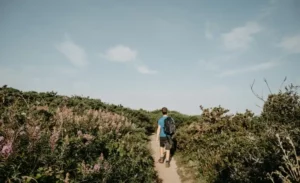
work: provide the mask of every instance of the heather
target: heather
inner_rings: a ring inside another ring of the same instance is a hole
[[[2,87],[0,90],[0,169],[0,182],[102,182],[154,182],[156,179],[156,173],[153,167],[153,160],[147,145],[148,141],[147,135],[153,131],[153,127],[144,111],[136,111],[120,106],[106,104],[96,99],[91,99],[78,96],[66,97],[68,96],[60,96],[53,92],[40,93],[34,92],[23,92],[10,88]]]

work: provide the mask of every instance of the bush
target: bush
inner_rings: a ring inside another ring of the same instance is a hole
[[[290,85],[290,86],[285,88],[285,92],[280,91],[278,94],[271,94],[269,95],[267,100],[264,104],[263,108],[262,117],[266,120],[272,122],[277,122],[283,124],[296,126],[300,126],[300,98],[298,94],[297,93],[297,87]]]
[[[79,97],[69,97],[58,96],[54,93],[40,93],[32,92],[24,93],[14,89],[6,88],[1,88],[0,92],[0,123],[1,127],[0,132],[0,182],[22,182],[33,180],[41,182],[153,182],[157,178],[156,173],[153,167],[154,163],[147,145],[148,141],[146,134],[146,130],[147,124],[142,123],[143,118],[130,114],[138,114],[134,111],[104,104],[100,101]],[[112,112],[115,110],[119,110],[119,112]]]
[[[287,167],[287,161],[282,158],[282,154],[278,146],[278,141],[275,134],[279,134],[284,136],[288,136],[294,141],[295,153],[299,153],[300,127],[299,122],[300,118],[300,105],[299,96],[296,92],[294,87],[290,87],[284,92],[270,95],[264,105],[262,115],[256,116],[250,111],[246,109],[245,113],[239,113],[232,115],[226,114],[230,111],[219,106],[210,109],[206,109],[201,106],[202,113],[199,118],[191,123],[184,123],[176,133],[177,145],[177,161],[182,167],[180,171],[185,180],[191,178],[199,182],[271,182],[281,182],[283,177],[293,182],[298,179],[295,178],[296,173]],[[273,171],[272,179],[269,177]],[[277,173],[280,169],[281,174]],[[286,169],[279,168],[286,167]],[[277,172],[275,176],[274,172]]]

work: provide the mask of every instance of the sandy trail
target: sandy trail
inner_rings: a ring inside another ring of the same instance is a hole
[[[160,155],[159,143],[157,142],[156,141],[156,136],[155,134],[151,136],[151,143],[152,155],[154,159],[155,163],[155,168],[158,173],[159,179],[160,177],[163,181],[163,183],[181,183],[180,178],[177,172],[177,167],[174,157],[170,162],[170,167],[166,168],[165,163],[162,164],[158,162]]]

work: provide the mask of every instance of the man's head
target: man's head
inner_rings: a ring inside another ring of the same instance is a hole
[[[165,115],[168,113],[168,109],[165,107],[163,107],[162,110],[162,114]]]

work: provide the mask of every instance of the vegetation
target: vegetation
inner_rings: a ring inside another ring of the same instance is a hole
[[[44,93],[30,92],[23,92],[13,89],[4,87],[0,89],[0,126],[0,182],[97,182],[154,182],[156,179],[156,173],[153,167],[154,163],[147,145],[148,142],[146,133],[150,133],[153,128],[149,118],[142,112],[133,110],[119,106],[105,104],[99,100],[92,99],[75,96],[72,97],[60,96],[53,92]]]
[[[154,163],[147,145],[149,135],[155,132],[157,121],[161,114],[160,110],[151,111],[129,109],[119,105],[108,105],[99,100],[75,96],[70,97],[60,96],[53,92],[42,93],[32,92],[23,92],[11,88],[1,87],[0,95],[0,182],[135,182],[154,182],[158,181],[156,173],[153,167]],[[198,116],[188,116],[172,110],[170,114],[175,120],[178,128],[174,137],[175,145],[173,153],[176,149],[175,157],[179,166],[179,172],[184,181],[224,183],[222,182],[247,183],[253,182],[272,183],[293,183],[300,182],[300,97],[297,92],[298,87],[291,85],[275,94],[271,93],[266,100],[258,96],[264,103],[261,114],[257,116],[249,110],[231,115],[228,110],[220,106],[211,108],[200,107],[202,113]]]
[[[202,113],[198,119],[191,123],[184,123],[176,133],[177,145],[177,159],[181,167],[180,171],[185,181],[191,178],[198,182],[241,182],[245,183],[250,182],[299,182],[300,180],[300,113],[300,103],[299,96],[296,91],[297,87],[291,85],[283,92],[281,91],[277,94],[270,94],[264,104],[261,116],[255,116],[251,111],[247,110],[243,113],[238,113],[234,115],[226,114],[230,111],[219,106],[209,109],[201,107]]]

